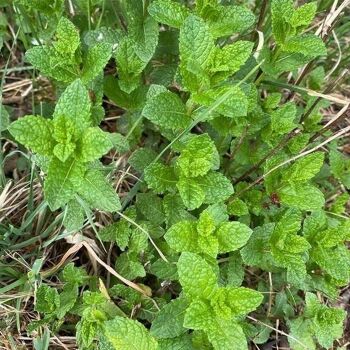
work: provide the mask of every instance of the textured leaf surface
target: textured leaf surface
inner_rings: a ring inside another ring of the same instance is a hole
[[[77,190],[82,197],[91,207],[104,211],[115,212],[121,209],[120,201],[117,194],[114,189],[109,183],[103,174],[98,170],[88,170],[83,179],[79,183]]]
[[[152,2],[148,8],[148,11],[153,18],[159,22],[163,23],[176,28],[180,28],[184,21],[189,16],[190,12],[188,8],[174,1],[170,0],[157,0]]]
[[[217,287],[217,278],[214,272],[209,264],[202,258],[198,255],[193,253],[185,252],[181,254],[177,265],[178,267],[179,280],[181,284],[186,295],[191,298],[209,298],[212,293]]]
[[[197,65],[198,67],[205,68],[209,61],[210,57],[214,50],[214,42],[208,27],[202,19],[196,16],[192,15],[185,20],[180,30],[180,36],[179,40],[180,50],[180,54],[182,62],[187,66],[192,65]]]
[[[70,159],[63,163],[57,159],[53,159],[49,164],[48,173],[45,181],[44,188],[45,197],[52,211],[61,207],[67,203],[72,199],[75,193],[75,188],[80,182],[84,175],[85,168],[74,159]]]
[[[216,234],[219,241],[219,247],[220,253],[224,253],[237,250],[243,246],[247,243],[253,231],[247,226],[241,223],[237,222],[229,222],[221,224],[218,229]]]
[[[300,184],[291,185],[283,187],[281,191],[279,191],[279,195],[282,203],[292,207],[298,208],[302,210],[316,210],[321,209],[324,205],[325,201],[323,193],[319,189],[312,185],[308,184],[304,184],[300,183]]]
[[[164,165],[160,163],[155,163],[148,166],[145,170],[145,180],[150,188],[152,189],[157,193],[163,193],[167,191],[170,191],[176,187],[177,179],[173,170],[171,167]]]
[[[79,147],[79,157],[82,162],[87,162],[95,160],[100,158],[110,150],[113,146],[113,145],[110,139],[109,134],[96,127],[97,128],[89,128],[85,130],[80,142]]]
[[[306,26],[310,24],[314,18],[316,13],[317,7],[317,2],[315,1],[313,2],[307,3],[299,7],[294,11],[292,16],[289,21],[289,22],[293,27]]]
[[[250,55],[253,47],[253,43],[248,41],[237,41],[232,44],[224,46],[222,49],[217,49],[215,53],[213,66],[210,70],[214,72],[227,71],[232,74],[239,70],[240,67],[246,62]]]
[[[69,85],[61,96],[55,108],[54,117],[59,116],[65,116],[71,118],[75,125],[76,130],[81,132],[85,129],[91,125],[91,119],[90,112],[91,104],[89,98],[88,92],[80,80],[76,80],[71,84]]]
[[[184,176],[189,177],[196,177],[201,175],[205,175],[209,170],[215,167],[215,162],[218,157],[217,151],[214,143],[207,134],[203,134],[198,136],[193,137],[186,145],[177,161],[177,163],[181,170]]]
[[[244,31],[253,25],[255,21],[255,17],[250,10],[243,6],[238,6],[232,5],[230,6],[218,6],[213,16],[209,16],[209,21],[210,31],[215,38],[231,35],[235,33],[243,32]]]
[[[184,318],[186,309],[188,307],[188,303],[185,299],[179,298],[172,301],[163,307],[159,312],[153,322],[150,330],[152,335],[158,338],[173,338],[181,335],[186,332],[186,328],[183,327]]]
[[[303,34],[305,35],[294,37],[288,39],[283,46],[283,50],[287,52],[300,53],[306,56],[311,58],[319,56],[326,55],[327,51],[324,43],[321,38],[311,34]]]
[[[113,346],[115,350],[157,350],[158,346],[157,341],[151,336],[147,330],[142,324],[137,321],[117,316],[113,320],[105,322],[104,333],[107,339]]]
[[[323,164],[324,160],[324,153],[320,152],[317,152],[306,156],[296,161],[293,165],[289,167],[284,176],[288,182],[292,183],[298,181],[306,181],[314,177],[320,170]]]
[[[13,135],[16,140],[24,145],[33,151],[45,156],[49,156],[52,155],[54,144],[54,140],[52,136],[53,132],[53,126],[51,121],[39,116],[28,116],[19,119],[11,124],[8,128],[9,132]]]
[[[185,205],[189,210],[193,210],[201,206],[204,201],[206,195],[200,183],[196,179],[190,178],[181,178],[177,183],[177,187],[179,191],[181,197]]]
[[[111,57],[112,53],[112,45],[108,43],[99,43],[89,49],[84,63],[84,67],[82,73],[82,80],[85,84],[89,82],[95,78],[101,73]]]
[[[197,233],[196,228],[196,223],[192,221],[180,221],[171,227],[166,233],[164,237],[171,248],[178,252],[182,252],[186,251],[193,252],[198,252],[198,248],[196,244]]]
[[[169,91],[167,91],[158,94],[152,98],[148,100],[144,108],[142,113],[144,116],[155,124],[163,128],[174,130],[182,129],[187,127],[191,119],[187,115],[185,106],[179,97],[175,94]]]

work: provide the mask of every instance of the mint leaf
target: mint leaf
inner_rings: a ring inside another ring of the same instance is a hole
[[[193,252],[198,252],[198,248],[196,244],[196,240],[195,239],[197,235],[196,222],[190,221],[180,221],[172,226],[166,233],[164,237],[167,242],[171,248],[178,252],[182,252],[186,251]]]
[[[231,195],[234,193],[233,187],[229,179],[222,174],[218,172],[210,172],[204,176],[200,178],[200,182],[199,182],[202,192],[204,189],[205,197],[204,201],[209,204],[213,203],[222,202],[226,200]]]
[[[193,253],[185,252],[181,254],[177,265],[178,267],[179,280],[183,288],[185,295],[193,299],[200,297],[201,298],[209,298],[210,296],[217,287],[217,278],[211,266],[202,258],[198,255]]]
[[[312,34],[305,34],[299,36],[293,37],[289,39],[284,43],[283,48],[284,51],[292,53],[299,53],[311,58],[319,56],[326,55],[327,53],[326,47],[322,39]]]
[[[295,182],[301,182],[306,181],[314,177],[320,170],[323,164],[324,160],[324,153],[320,152],[316,152],[299,159],[291,166],[287,169],[283,176],[285,180],[293,184]]]
[[[206,195],[200,182],[199,182],[194,178],[187,178],[183,177],[178,181],[176,185],[179,191],[179,193],[185,205],[189,210],[193,210],[199,207],[203,204]]]
[[[293,4],[293,0],[272,0],[271,5],[272,25],[272,29],[275,39],[278,44],[283,44],[287,36],[289,31],[289,27],[288,23],[290,19],[293,16],[294,12]]]
[[[237,222],[228,222],[221,224],[216,233],[219,243],[219,249],[220,253],[224,253],[237,250],[245,245],[248,241],[253,231],[247,226],[241,223]]]
[[[156,125],[166,129],[176,130],[186,128],[189,124],[191,120],[187,115],[185,105],[177,95],[169,91],[165,91],[167,92],[162,92],[151,98],[147,101],[142,113],[145,117],[151,121]]]
[[[214,50],[214,41],[204,20],[196,16],[192,15],[187,17],[180,29],[179,45],[181,61],[184,66],[191,71],[191,67],[204,69],[209,63],[210,58]]]
[[[186,328],[183,327],[185,312],[188,306],[188,302],[182,298],[177,299],[173,300],[162,308],[157,315],[152,324],[150,331],[152,335],[158,338],[174,338],[181,335],[186,332]]]
[[[98,170],[92,169],[87,171],[85,175],[79,182],[77,186],[77,191],[84,201],[85,201],[92,207],[103,211],[114,212],[118,211],[122,208],[117,194],[112,186],[107,181],[103,173]]]
[[[208,16],[210,31],[214,38],[231,35],[245,31],[253,25],[255,21],[255,16],[250,10],[243,6],[237,6],[233,5],[225,6],[218,5],[214,11]]]
[[[152,2],[148,8],[148,11],[153,18],[159,22],[176,28],[180,28],[184,21],[190,14],[188,8],[172,0],[157,0]]]
[[[105,322],[104,327],[104,334],[106,338],[111,344],[115,350],[133,350],[136,348],[139,350],[157,350],[158,346],[157,341],[151,336],[147,330],[142,324],[137,321],[117,316],[112,320]]]
[[[86,58],[84,62],[84,67],[82,73],[82,82],[87,83],[91,81],[99,75],[107,64],[110,59],[112,55],[112,48],[111,44],[107,43],[98,43],[89,49]]]
[[[74,196],[76,187],[80,182],[84,175],[85,169],[83,165],[78,163],[75,159],[68,159],[65,163],[53,158],[49,165],[48,172],[44,186],[45,197],[52,211],[56,210],[70,201]]]
[[[54,44],[55,49],[62,54],[66,54],[73,55],[79,46],[80,44],[80,38],[79,33],[73,23],[66,18],[62,17],[59,21],[56,32],[56,36],[57,40]]]
[[[71,118],[75,125],[75,129],[80,133],[91,125],[91,117],[90,112],[91,104],[89,98],[88,92],[80,80],[77,80],[68,86],[61,96],[55,108],[54,114],[54,118],[61,116],[65,116]]]
[[[192,99],[196,102],[202,105],[207,107],[211,107],[217,100],[227,95],[227,97],[216,109],[217,112],[225,116],[230,118],[234,118],[240,116],[246,116],[248,109],[248,101],[246,96],[240,88],[236,86],[224,86],[212,89],[202,92],[193,94]]]
[[[177,178],[172,167],[167,166],[160,163],[153,163],[146,168],[144,173],[145,175],[145,180],[150,188],[154,190],[157,193],[161,194],[167,191],[172,191],[175,187],[177,182]]]
[[[216,164],[218,157],[219,157],[214,143],[207,134],[201,134],[203,135],[194,136],[186,145],[177,161],[177,165],[178,165],[180,169],[182,174],[187,177],[197,177],[206,174],[210,169],[217,168]]]
[[[307,3],[299,7],[294,11],[292,16],[289,20],[289,23],[294,27],[307,26],[311,23],[315,16],[317,8],[317,2],[315,1],[313,2]]]
[[[296,108],[295,104],[291,103],[287,103],[271,113],[271,130],[279,135],[286,133],[290,131],[296,126],[295,122],[296,114]]]
[[[54,140],[52,136],[53,132],[53,128],[52,121],[38,116],[26,116],[23,118],[21,118],[11,124],[8,128],[9,131],[16,140],[24,145],[33,151],[43,155],[49,156],[52,155],[53,150],[54,146]]]
[[[278,193],[279,196],[282,203],[288,206],[298,208],[302,210],[316,210],[320,209],[324,206],[325,202],[324,196],[322,192],[317,188],[311,184],[303,183],[296,183],[296,184],[284,186]]]
[[[105,154],[111,149],[113,145],[110,139],[109,134],[96,127],[94,128],[86,128],[78,146],[78,154],[79,160],[83,162],[87,162],[95,160],[101,158]]]
[[[229,76],[238,71],[243,64],[247,61],[251,54],[253,47],[253,43],[248,41],[237,41],[232,44],[224,46],[222,49],[216,49],[211,70],[213,72],[227,72]]]
[[[35,310],[39,312],[50,314],[51,314],[56,311],[56,309],[60,306],[60,302],[59,295],[56,289],[48,286],[44,284],[43,284],[37,289],[36,294]]]

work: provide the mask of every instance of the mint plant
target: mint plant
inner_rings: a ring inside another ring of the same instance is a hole
[[[68,205],[77,207],[76,202],[83,201],[87,207],[114,212],[120,210],[120,201],[114,190],[105,178],[103,167],[97,160],[113,148],[112,136],[96,126],[91,114],[91,104],[88,92],[79,79],[69,85],[58,101],[52,119],[48,119],[40,116],[26,116],[12,123],[8,129],[15,139],[30,149],[36,155],[35,159],[41,167],[45,174],[44,192],[46,200],[52,211]],[[83,206],[79,205],[80,211],[84,211]]]
[[[45,326],[55,333],[73,334],[80,349],[133,349],[156,350],[183,349],[248,350],[252,345],[270,343],[294,349],[329,349],[347,342],[342,338],[346,313],[336,301],[350,281],[350,225],[348,216],[350,160],[343,150],[345,129],[337,132],[342,119],[323,125],[322,114],[334,99],[327,96],[338,83],[328,84],[328,35],[315,35],[313,23],[316,13],[322,20],[324,4],[308,2],[300,6],[290,0],[275,0],[252,3],[214,0],[180,1],[170,0],[103,2],[101,12],[97,1],[73,2],[78,15],[66,14],[62,7],[55,31],[26,52],[26,59],[42,74],[53,79],[60,95],[52,114],[24,116],[9,124],[6,117],[4,130],[33,154],[31,158],[41,171],[45,199],[51,211],[63,211],[63,227],[73,234],[74,249],[90,248],[87,263],[81,253],[75,264],[67,263],[60,274],[44,271],[35,275],[34,310],[40,318],[30,323],[28,330],[40,333]],[[117,175],[122,202],[108,177]],[[94,231],[82,229],[86,214]],[[113,149],[117,150],[112,161],[103,158]],[[107,214],[91,216],[90,211],[98,210]]]

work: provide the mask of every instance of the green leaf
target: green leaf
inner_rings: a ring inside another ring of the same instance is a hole
[[[346,315],[346,311],[339,308],[330,308],[325,305],[321,304],[317,298],[317,296],[311,293],[306,293],[306,305],[305,316],[312,318],[311,328],[321,346],[325,348],[331,348],[333,344],[334,340],[341,337],[343,333],[343,323],[345,319]]]
[[[120,41],[116,55],[116,59],[118,67],[118,73],[120,88],[127,93],[131,93],[133,91],[139,86],[140,82],[140,75],[147,64],[147,62],[145,62],[137,55],[134,42],[130,37],[126,37]]]
[[[211,169],[217,168],[217,164],[218,154],[214,143],[208,135],[209,134],[202,134],[191,138],[182,151],[180,156],[177,160],[177,164],[180,169],[182,174],[187,177],[197,177],[205,174]]]
[[[123,253],[116,259],[115,266],[116,270],[124,277],[128,279],[133,280],[139,277],[145,277],[146,273],[143,265],[138,261],[129,256],[127,253]]]
[[[231,75],[239,70],[242,65],[247,61],[251,54],[253,47],[253,43],[248,41],[237,41],[232,44],[224,46],[222,49],[216,49],[211,70],[213,72],[228,72],[229,75]]]
[[[252,289],[241,287],[235,288],[237,287],[227,287],[225,288],[227,295],[227,300],[228,304],[232,310],[233,316],[238,316],[245,315],[257,309],[258,306],[262,303],[263,299],[263,295],[259,292]]]
[[[196,242],[198,234],[196,228],[196,222],[192,221],[180,221],[172,226],[166,233],[164,237],[167,242],[171,248],[178,252],[182,252],[186,251],[193,252],[198,252],[198,248]]]
[[[310,320],[303,320],[303,318],[297,318],[297,319],[289,321],[290,335],[293,337],[288,337],[288,341],[291,347],[295,350],[303,350],[307,349],[312,350],[316,350],[315,343],[313,339],[313,335],[312,331],[310,327]]]
[[[109,133],[108,135],[111,142],[114,148],[120,153],[125,153],[130,150],[130,145],[126,137],[121,134],[117,133]]]
[[[65,116],[71,118],[74,123],[75,128],[78,132],[82,132],[91,125],[91,116],[90,112],[91,106],[87,89],[84,86],[80,80],[76,80],[66,88],[66,89],[60,97],[58,102],[55,108],[54,114],[54,118],[61,116]]]
[[[321,38],[316,36],[312,34],[306,34],[294,37],[289,39],[284,43],[283,47],[283,51],[294,53],[299,53],[311,58],[314,58],[318,56],[322,56],[327,54],[326,46],[325,45]]]
[[[224,95],[226,98],[216,109],[217,112],[227,117],[231,118],[235,118],[241,116],[246,116],[248,109],[248,102],[247,97],[239,87],[235,86],[220,86],[222,87],[215,88],[197,93],[192,94],[192,99],[196,102],[202,105],[207,107],[211,107],[216,101],[222,99]]]
[[[79,33],[77,29],[71,21],[66,18],[62,17],[59,21],[56,32],[56,36],[57,40],[54,44],[55,49],[62,54],[68,54],[72,56],[80,45],[80,38]]]
[[[294,128],[296,127],[295,118],[296,120],[296,107],[294,103],[290,102],[285,104],[276,110],[271,113],[271,128],[276,134],[280,135],[284,134],[290,131]]]
[[[170,0],[154,0],[148,8],[148,11],[153,18],[157,21],[164,24],[171,26],[171,27],[180,28],[184,21],[191,14],[188,8],[174,1]]]
[[[193,210],[199,207],[203,204],[205,197],[205,193],[202,184],[195,178],[188,178],[182,177],[177,183],[176,185],[179,191],[179,193],[185,205],[189,210]]]
[[[145,180],[150,188],[154,190],[157,193],[161,194],[167,191],[172,191],[175,187],[177,182],[177,178],[172,167],[167,166],[160,163],[153,163],[146,168],[144,173],[145,177]]]
[[[88,83],[98,76],[103,70],[112,56],[112,45],[108,43],[102,42],[104,43],[99,43],[89,49],[86,57],[84,63],[84,67],[82,73],[82,80],[84,83]]]
[[[173,338],[181,335],[186,332],[186,328],[183,327],[185,312],[188,306],[188,302],[183,298],[178,298],[165,305],[159,312],[153,322],[150,331],[152,335],[158,338]]]
[[[63,144],[69,142],[73,139],[75,132],[75,125],[72,119],[70,119],[70,116],[66,115],[58,115],[53,121],[54,128],[53,132],[53,136],[56,141]]]
[[[76,231],[82,228],[84,220],[85,215],[84,210],[80,204],[80,203],[74,199],[70,201],[69,201],[67,205],[66,213],[64,219],[64,223],[63,221],[65,228],[69,231]]]
[[[113,146],[113,145],[109,137],[109,134],[96,127],[92,127],[86,129],[79,143],[78,148],[78,156],[80,161],[85,162],[89,162],[100,158],[110,150]]]
[[[104,325],[104,334],[109,342],[111,343],[115,350],[157,350],[158,346],[157,341],[151,336],[147,330],[142,324],[137,321],[117,316],[112,320],[106,321]]]
[[[186,128],[189,124],[191,120],[186,113],[186,109],[184,104],[180,98],[176,94],[169,91],[165,91],[167,92],[162,92],[151,98],[147,100],[146,104],[142,112],[143,116],[144,116],[156,125],[162,128],[174,130],[182,129]]]
[[[289,23],[294,27],[307,26],[311,23],[315,16],[317,8],[317,2],[315,1],[313,2],[307,3],[299,7],[294,11],[292,16],[289,20]]]
[[[55,158],[50,161],[48,172],[44,185],[44,189],[45,197],[52,211],[56,210],[69,202],[73,198],[76,191],[76,187],[84,176],[85,168],[82,164],[80,164],[74,159],[69,159],[65,162],[62,162]]]
[[[78,285],[74,283],[66,283],[64,286],[62,291],[59,296],[60,298],[60,306],[56,312],[57,317],[60,319],[64,318],[64,317],[74,306],[77,300],[78,294]]]
[[[162,224],[165,220],[165,215],[163,211],[162,201],[160,197],[159,197],[153,193],[139,193],[136,198],[136,207],[142,214],[146,219],[152,222],[157,225]]]
[[[228,205],[227,209],[229,214],[232,215],[239,216],[248,215],[249,213],[248,207],[246,203],[240,199],[239,198],[235,198],[235,199],[229,202]]]
[[[57,310],[58,307],[59,309],[60,304],[60,300],[59,295],[56,289],[48,286],[44,284],[43,284],[37,289],[36,294],[35,310],[39,312],[47,314],[51,314]]]
[[[26,60],[30,63],[36,68],[43,74],[51,77],[55,79],[66,83],[70,83],[78,78],[79,72],[76,62],[71,62],[73,58],[63,56],[58,53],[53,47],[43,46],[37,46],[31,48],[27,51],[25,56]]]
[[[254,24],[255,20],[255,16],[250,10],[243,6],[230,5],[228,6],[221,6],[219,5],[208,17],[210,31],[214,38],[225,36],[229,36],[234,34],[243,32],[249,28]]]
[[[19,119],[11,124],[8,128],[9,131],[16,140],[32,150],[33,151],[45,156],[51,156],[53,151],[54,145],[54,140],[52,136],[53,132],[53,128],[52,121],[42,117],[29,115]]]
[[[272,0],[271,6],[272,24],[272,29],[275,39],[278,44],[283,44],[289,32],[289,26],[288,22],[292,17],[294,13],[293,0]]]
[[[179,194],[167,194],[163,199],[163,205],[166,218],[167,227],[171,227],[174,224],[180,221],[185,220],[189,220],[193,219],[192,215],[186,211],[186,208]]]
[[[209,204],[214,203],[222,202],[231,196],[234,192],[233,187],[229,179],[225,177],[222,173],[218,172],[209,172],[208,174],[200,178],[199,184],[202,192],[204,189],[205,197],[204,201]]]
[[[284,186],[278,193],[280,199],[282,203],[288,206],[300,209],[301,210],[316,210],[320,209],[324,206],[325,202],[324,196],[322,192],[317,188],[311,184],[303,183],[295,183],[297,184]]]
[[[138,148],[131,156],[128,161],[129,161],[129,164],[139,172],[143,172],[147,166],[149,166],[154,160],[157,156],[156,152],[151,149],[147,148]]]
[[[215,222],[213,217],[211,213],[207,210],[201,213],[198,221],[197,226],[198,234],[202,236],[209,236],[214,232],[215,228]]]
[[[117,194],[114,189],[111,185],[106,179],[104,175],[99,170],[93,169],[89,169],[79,183],[77,191],[84,201],[88,203],[90,207],[96,209],[109,212],[116,212],[121,209],[121,205]]]
[[[234,251],[244,246],[248,241],[253,231],[246,225],[239,222],[227,222],[220,225],[216,233],[219,243],[219,249],[220,253],[225,253],[229,252]]]
[[[185,252],[181,254],[177,265],[178,267],[179,280],[182,286],[184,293],[189,297],[193,299],[198,298],[209,298],[210,296],[217,287],[217,277],[212,268],[205,260],[198,255],[193,253]]]
[[[208,64],[215,47],[214,42],[208,27],[203,19],[193,15],[189,15],[184,22],[180,29],[179,45],[181,61],[184,65],[186,67],[192,66],[204,69]]]
[[[314,177],[320,170],[324,162],[324,152],[315,152],[297,160],[294,164],[287,169],[283,176],[285,180],[293,184],[295,182],[301,182],[306,181]]]

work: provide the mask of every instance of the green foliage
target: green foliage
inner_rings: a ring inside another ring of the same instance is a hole
[[[92,163],[110,150],[113,146],[107,134],[97,127],[92,127],[91,112],[91,104],[89,100],[88,92],[80,80],[75,80],[65,91],[61,96],[54,111],[53,119],[48,119],[38,116],[26,116],[12,123],[9,127],[10,132],[18,142],[22,143],[33,152],[46,157],[48,164],[44,187],[45,197],[52,211],[66,205],[78,195],[86,202],[88,207],[111,211],[118,211],[120,207],[119,199],[111,186],[106,180],[101,169],[90,169]]]
[[[350,223],[348,216],[350,165],[345,138],[332,138],[333,129],[322,125],[322,113],[330,104],[322,100],[327,95],[329,70],[327,52],[332,51],[331,36],[315,36],[312,24],[317,13],[324,17],[324,3],[308,2],[296,8],[293,0],[272,0],[257,24],[263,2],[202,0],[192,1],[165,0],[104,2],[99,0],[69,2],[69,15],[61,2],[16,0],[18,11],[28,10],[29,16],[40,13],[45,20],[52,18],[46,34],[33,32],[29,43],[41,44],[27,49],[26,59],[39,73],[53,79],[58,98],[52,113],[40,106],[30,115],[14,119],[10,108],[0,108],[0,136],[10,137],[33,153],[34,166],[39,165],[41,172],[32,170],[43,184],[44,198],[53,213],[47,213],[45,205],[39,208],[40,219],[29,225],[38,196],[28,202],[29,213],[19,225],[12,221],[4,231],[1,219],[0,232],[5,248],[17,247],[22,234],[42,232],[26,241],[46,249],[23,280],[23,293],[32,293],[34,310],[38,314],[28,327],[28,332],[35,331],[42,344],[45,334],[73,336],[81,350],[142,349],[146,350],[229,349],[246,350],[255,344],[282,346],[272,330],[279,319],[280,329],[289,333],[287,340],[292,350],[331,348],[335,340],[342,337],[345,311],[332,306],[350,280]],[[52,257],[44,262],[45,256],[57,251],[50,246],[63,237],[81,251],[74,263],[66,263],[67,251],[58,257],[67,265],[46,269]],[[11,266],[0,274],[10,274],[11,286],[22,281]],[[323,93],[316,96],[310,89]],[[31,187],[31,195],[39,190]]]

